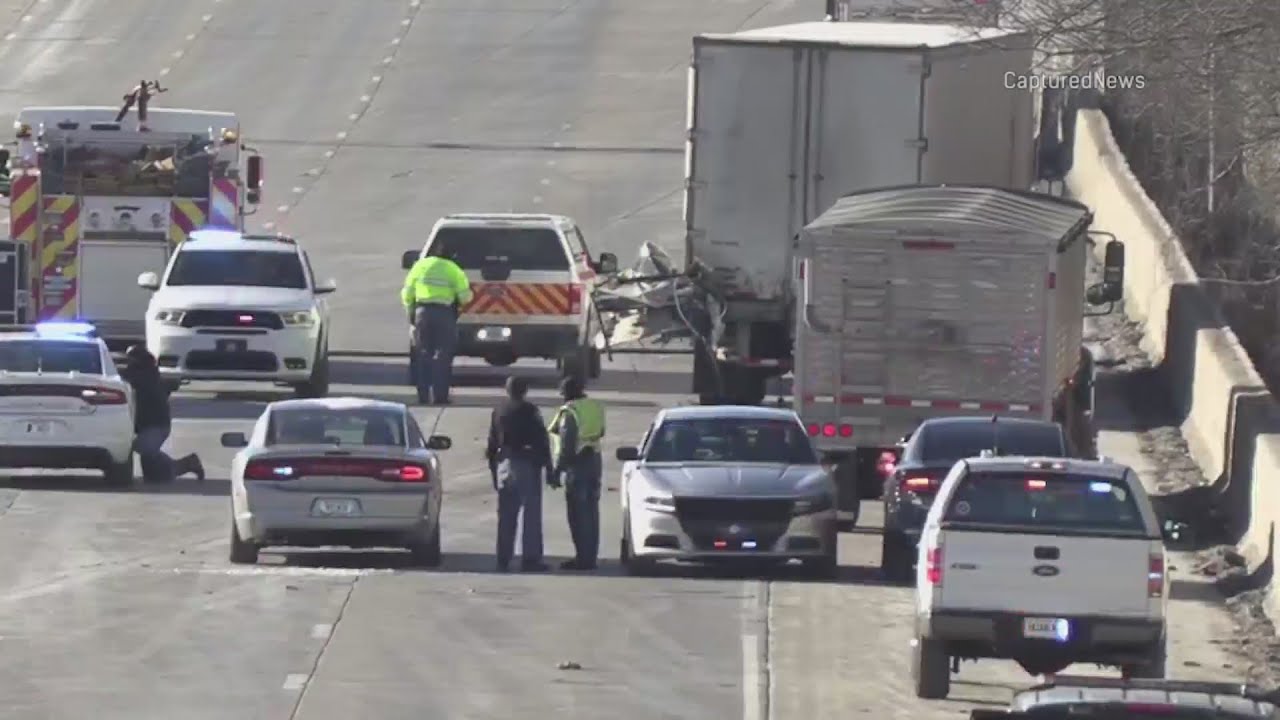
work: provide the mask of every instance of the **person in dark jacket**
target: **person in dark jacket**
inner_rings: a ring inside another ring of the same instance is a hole
[[[176,461],[164,452],[163,447],[171,432],[171,418],[168,393],[161,379],[155,357],[144,347],[135,345],[126,350],[127,365],[120,374],[133,387],[135,399],[135,449],[139,456],[144,479],[148,482],[170,482],[177,476],[189,473],[194,474],[199,481],[204,481],[205,471],[197,454],[189,454]]]
[[[525,379],[513,376],[506,383],[507,398],[492,413],[488,441],[485,455],[491,471],[494,489],[498,492],[498,521],[496,551],[498,572],[506,572],[513,555],[517,522],[523,517],[521,549],[522,571],[539,572],[549,569],[543,558],[542,507],[542,485],[544,472],[551,487],[559,487],[551,468],[552,460],[548,435],[539,410],[525,399],[529,387]]]

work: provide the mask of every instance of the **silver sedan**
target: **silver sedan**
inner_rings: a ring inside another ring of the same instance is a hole
[[[833,575],[837,568],[837,540],[836,489],[831,474],[821,464],[799,419],[791,410],[745,406],[679,407],[659,412],[639,446],[618,449],[617,458],[624,462],[620,489],[623,517],[620,557],[627,570],[635,574],[647,570],[659,560],[714,561],[755,559],[782,562],[798,559],[824,577]]]
[[[436,451],[450,448],[452,440],[440,435],[426,437],[405,404],[356,398],[333,398],[282,401],[269,404],[246,439],[243,433],[223,433],[222,446],[240,449],[231,465],[231,518],[230,561],[239,564],[255,564],[261,548],[268,546],[320,547],[324,546],[408,548],[418,566],[437,566],[441,561],[441,514],[443,473]]]

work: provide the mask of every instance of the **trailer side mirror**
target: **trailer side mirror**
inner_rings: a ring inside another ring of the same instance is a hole
[[[261,156],[257,155],[251,155],[247,160],[247,173],[246,186],[249,191],[257,191],[261,189],[263,178],[263,169]]]

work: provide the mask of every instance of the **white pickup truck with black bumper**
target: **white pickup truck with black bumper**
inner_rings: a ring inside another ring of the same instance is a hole
[[[922,530],[917,568],[915,637],[913,641],[912,674],[917,697],[945,699],[961,659],[1011,659],[1032,675],[1056,673],[1077,662],[1119,667],[1126,677],[1161,678],[1165,673],[1167,583],[1161,526],[1137,475],[1128,467],[1110,462],[1040,458],[983,458],[959,460],[943,482]]]

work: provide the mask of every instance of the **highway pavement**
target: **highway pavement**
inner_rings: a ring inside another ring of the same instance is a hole
[[[803,720],[833,717],[953,718],[968,707],[1000,701],[1027,678],[1007,662],[965,667],[951,702],[918,702],[907,689],[911,591],[878,581],[878,512],[868,502],[860,531],[842,536],[840,579],[821,583],[786,571],[761,579],[675,568],[657,578],[624,578],[616,566],[619,520],[616,490],[603,495],[603,569],[593,576],[492,574],[494,500],[480,452],[488,411],[499,395],[500,371],[468,365],[452,408],[415,410],[425,426],[449,435],[443,568],[412,570],[397,553],[267,552],[257,568],[227,563],[229,451],[216,446],[219,432],[247,429],[274,391],[247,385],[195,385],[176,396],[173,453],[200,452],[211,474],[207,481],[108,492],[91,479],[39,476],[0,481],[0,718],[319,720],[343,718],[729,718]],[[642,240],[657,240],[679,256],[685,73],[692,33],[819,17],[818,3],[753,0],[439,0],[33,0],[0,0],[0,122],[28,103],[109,104],[144,76],[170,87],[160,104],[235,110],[248,140],[267,156],[268,193],[254,225],[297,233],[310,248],[319,274],[337,278],[333,350],[400,350],[405,335],[397,299],[400,250],[421,244],[430,223],[444,211],[547,210],[576,216],[596,251],[611,250],[628,263]],[[607,481],[617,484],[613,448],[637,440],[658,408],[688,401],[688,358],[645,356],[611,362],[593,394],[610,404]],[[1208,677],[1232,672],[1216,641],[1231,634],[1224,613],[1210,602],[1190,598],[1175,603],[1174,674]],[[336,359],[333,393],[410,399],[401,363]],[[545,495],[547,551],[557,562],[571,553],[560,492]],[[1141,462],[1130,432],[1104,436],[1106,451],[1124,461]],[[535,399],[549,410],[554,402],[549,368],[539,367]]]

